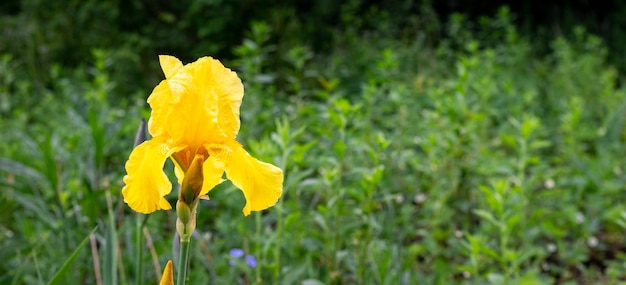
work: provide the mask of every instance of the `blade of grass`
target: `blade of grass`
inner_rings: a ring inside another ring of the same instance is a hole
[[[25,255],[24,256],[24,261],[22,262],[21,263],[12,279],[11,285],[15,285],[19,283],[21,281],[20,276],[26,265],[31,264],[27,261],[31,258],[29,257],[35,258],[37,250],[42,246],[46,240],[47,239],[43,238],[39,240],[39,242],[34,246],[33,246],[29,254]],[[43,284],[40,273],[39,269],[37,268],[37,272],[40,283]],[[18,250],[17,254],[18,260],[22,256],[21,251]],[[4,284],[5,283],[0,283],[0,284]]]
[[[16,271],[15,275],[13,276],[13,280],[11,283],[11,285],[16,285],[18,284],[18,280],[20,280],[20,276],[26,264],[28,264],[27,259],[25,259],[24,262],[22,262]],[[19,257],[19,254],[18,255]]]
[[[70,266],[76,258],[80,252],[81,250],[86,244],[89,240],[91,235],[96,231],[97,227],[97,225],[81,242],[79,245],[63,264],[59,269],[54,275],[51,280],[47,283],[48,285],[59,284],[60,279],[63,274],[70,268]]]
[[[150,250],[151,255],[156,276],[157,276],[157,280],[161,280],[162,276],[161,273],[162,271],[160,267],[158,259],[158,255],[155,248],[154,247],[152,239],[149,231],[147,227],[142,227],[146,240],[147,245]]]
[[[37,252],[33,251],[32,254],[33,259],[37,276],[39,283],[43,283],[43,279],[41,275],[41,271],[39,267],[39,264],[37,260],[36,253]]]
[[[117,261],[118,239],[115,221],[115,217],[112,205],[111,196],[109,191],[107,189],[106,195],[108,214],[106,236],[105,251],[105,255],[103,267],[103,273],[102,275],[104,284],[117,284]]]

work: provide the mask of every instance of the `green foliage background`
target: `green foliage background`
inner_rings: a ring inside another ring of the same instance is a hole
[[[625,126],[626,94],[622,84],[623,78],[618,17],[611,18],[611,28],[597,30],[603,38],[588,31],[599,26],[593,17],[576,23],[569,18],[555,31],[525,21],[505,6],[481,16],[443,11],[431,2],[321,1],[317,3],[203,0],[175,2],[99,1],[29,1],[0,3],[0,155],[0,284],[46,284],[54,278],[61,284],[129,284],[156,283],[166,261],[175,258],[174,211],[150,214],[145,223],[123,203],[120,193],[125,164],[141,119],[150,117],[145,100],[162,77],[157,54],[173,54],[188,63],[203,55],[215,56],[237,72],[245,84],[240,140],[255,157],[279,165],[285,172],[284,195],[275,207],[245,218],[241,213],[244,201],[240,191],[227,182],[211,191],[211,200],[200,202],[197,235],[192,239],[191,284],[521,284],[622,284],[626,283]],[[258,261],[256,268],[228,255],[232,248],[241,248]],[[87,235],[90,243],[77,254],[71,270],[55,275]],[[143,255],[138,255],[137,240],[144,240]]]

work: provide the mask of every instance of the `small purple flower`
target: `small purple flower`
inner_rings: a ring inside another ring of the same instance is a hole
[[[235,265],[234,258],[239,258],[245,255],[244,251],[242,249],[236,248],[234,248],[229,251],[230,256],[234,259],[230,259],[229,262],[230,265],[233,266]]]
[[[251,255],[246,255],[245,258],[246,263],[251,267],[254,268],[257,266],[257,262],[255,257]]]
[[[245,256],[245,261],[247,265],[253,268],[257,267],[257,262],[256,258],[252,255],[246,255],[244,251],[242,249],[236,248],[232,248],[229,253],[232,258],[228,261],[231,266],[237,265],[236,264],[234,260]]]
[[[230,256],[234,258],[239,258],[244,256],[245,254],[243,250],[238,248],[234,248],[230,250]]]

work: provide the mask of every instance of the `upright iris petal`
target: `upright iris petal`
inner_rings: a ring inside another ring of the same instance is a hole
[[[203,57],[192,63],[185,65],[173,56],[160,56],[159,60],[166,79],[156,86],[147,100],[152,109],[148,129],[153,138],[134,149],[126,164],[127,175],[123,178],[125,185],[122,192],[126,203],[135,211],[147,213],[162,209],[169,210],[171,206],[164,197],[171,192],[171,184],[162,169],[166,158],[170,157],[174,162],[179,183],[183,181],[192,162],[201,159],[202,163],[202,186],[193,193],[198,196],[205,195],[215,186],[221,182],[224,172],[234,185],[241,189],[246,199],[243,212],[246,216],[252,211],[262,210],[274,205],[282,193],[283,173],[278,167],[252,158],[235,139],[240,127],[239,110],[243,96],[243,85],[235,73],[222,65],[219,61],[209,57]]]

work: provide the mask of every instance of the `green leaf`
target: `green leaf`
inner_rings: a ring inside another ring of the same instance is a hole
[[[108,214],[106,234],[105,252],[102,276],[104,284],[117,284],[117,265],[118,237],[117,235],[115,219],[113,211],[109,208]]]
[[[48,283],[48,285],[57,284],[61,284],[57,282],[59,282],[61,277],[69,268],[89,239],[92,234],[96,231],[97,227],[97,225],[81,242],[79,245],[63,264]]]
[[[474,210],[473,209],[473,213],[487,221],[498,227],[500,227],[500,222],[496,220],[494,216],[490,213],[484,210],[478,209]]]
[[[314,279],[305,279],[307,280],[303,280],[301,284],[304,285],[321,285],[326,284],[318,280]]]

